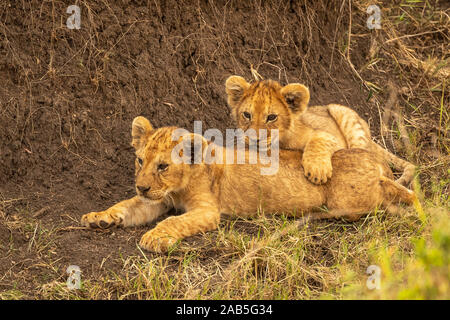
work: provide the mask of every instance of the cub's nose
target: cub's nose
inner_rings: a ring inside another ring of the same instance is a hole
[[[137,188],[140,194],[144,194],[148,192],[151,188],[150,186],[137,186]]]

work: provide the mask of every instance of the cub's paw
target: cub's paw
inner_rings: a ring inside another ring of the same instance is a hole
[[[169,235],[165,232],[159,230],[155,228],[149,231],[143,235],[139,243],[140,247],[146,250],[159,253],[167,252],[169,248],[177,242],[176,238]]]
[[[94,228],[100,228],[105,229],[111,227],[115,225],[119,226],[122,225],[123,219],[122,214],[116,212],[112,212],[104,211],[102,212],[93,212],[83,215],[81,219],[81,224],[87,227]]]
[[[328,179],[332,177],[332,170],[331,159],[323,160],[317,161],[319,160],[312,161],[304,159],[303,163],[302,163],[304,170],[305,175],[311,183],[317,184],[326,183]]]

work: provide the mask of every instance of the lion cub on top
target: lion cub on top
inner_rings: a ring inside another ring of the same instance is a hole
[[[232,110],[232,114],[237,123],[238,127],[244,130],[253,129],[259,138],[259,128],[268,130],[266,141],[262,141],[258,138],[259,143],[271,143],[270,129],[279,129],[279,146],[283,149],[303,150],[302,164],[305,174],[311,182],[318,184],[326,182],[332,175],[331,155],[338,150],[350,148],[361,148],[373,152],[380,159],[392,164],[395,169],[403,170],[403,174],[396,182],[406,186],[411,182],[415,169],[414,165],[399,158],[372,141],[368,124],[354,111],[347,107],[335,104],[324,106],[316,106],[307,108],[310,97],[308,88],[301,84],[295,83],[289,84],[283,87],[277,82],[272,80],[257,81],[251,84],[239,76],[230,76],[226,82],[226,90],[228,97],[228,103]]]

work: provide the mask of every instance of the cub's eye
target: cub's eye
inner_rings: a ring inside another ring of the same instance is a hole
[[[160,172],[167,170],[167,169],[169,165],[165,163],[162,163],[158,165],[157,170]]]
[[[276,120],[277,119],[277,115],[275,114],[269,114],[267,117],[267,121],[265,122],[271,122]]]
[[[243,112],[242,114],[245,119],[250,120],[251,120],[251,114],[248,112]]]
[[[143,159],[139,158],[137,158],[138,163],[141,168],[143,164]]]

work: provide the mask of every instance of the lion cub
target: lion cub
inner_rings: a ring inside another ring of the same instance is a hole
[[[284,149],[303,150],[302,164],[306,175],[310,181],[317,184],[325,183],[332,175],[331,155],[338,150],[350,148],[361,148],[375,153],[380,159],[393,164],[394,168],[403,170],[403,174],[396,182],[406,186],[411,182],[416,167],[410,163],[399,158],[372,141],[368,125],[354,110],[334,103],[327,106],[316,106],[307,108],[310,96],[308,88],[298,83],[289,84],[283,87],[276,81],[268,80],[258,81],[250,84],[243,78],[239,76],[230,76],[226,82],[226,92],[228,96],[228,103],[239,128],[245,130],[252,129],[259,133],[259,129],[266,129],[269,137],[266,142],[270,144],[270,129],[278,129],[280,147]]]
[[[132,131],[132,144],[136,151],[135,185],[137,194],[134,198],[120,202],[105,211],[88,213],[82,216],[81,221],[84,226],[106,228],[114,225],[127,226],[142,225],[153,221],[159,216],[173,208],[184,210],[184,214],[170,217],[158,223],[156,227],[144,234],[139,245],[145,249],[158,252],[165,251],[178,240],[203,232],[216,229],[220,221],[220,213],[242,216],[250,216],[260,212],[289,214],[299,216],[309,212],[312,218],[334,218],[343,216],[353,220],[381,205],[392,212],[398,211],[397,203],[402,202],[410,204],[416,199],[414,193],[390,179],[392,173],[389,168],[379,163],[372,154],[362,149],[340,150],[334,154],[331,161],[334,168],[334,175],[326,184],[316,185],[309,183],[298,160],[301,155],[299,151],[280,150],[278,171],[271,175],[262,175],[260,171],[262,164],[228,164],[222,161],[208,162],[202,157],[209,147],[220,148],[226,152],[216,152],[225,156],[228,149],[212,144],[200,136],[189,133],[174,139],[175,127],[166,127],[154,129],[146,118],[138,117],[133,120]],[[191,147],[184,153],[178,147],[187,143]],[[189,161],[178,161],[177,150],[180,156],[184,155]],[[200,153],[200,161],[192,162]],[[250,151],[243,151],[248,159]],[[197,143],[198,148],[192,148],[192,143]]]

